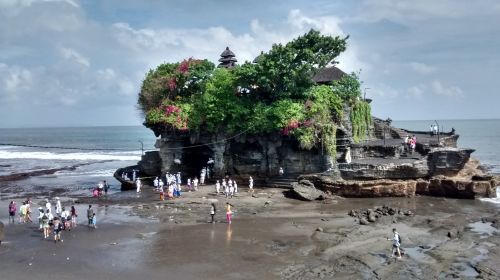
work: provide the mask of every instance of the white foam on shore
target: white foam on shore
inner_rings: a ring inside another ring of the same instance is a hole
[[[38,152],[18,151],[12,151],[0,150],[0,159],[31,159],[54,160],[106,160],[129,161],[137,161],[141,159],[141,151],[122,152],[112,153],[81,152],[71,153]]]
[[[56,172],[56,175],[59,175],[73,177],[83,176],[90,177],[106,177],[113,176],[114,172],[117,170],[115,169],[105,169],[101,170],[95,170],[76,172],[78,171],[60,171]]]
[[[496,189],[496,193],[497,197],[495,198],[480,198],[479,200],[481,201],[493,203],[498,204],[500,204],[500,186],[497,186]]]

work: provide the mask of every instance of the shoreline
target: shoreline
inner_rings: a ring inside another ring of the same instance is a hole
[[[172,201],[160,201],[151,188],[147,187],[138,195],[134,192],[118,192],[101,199],[79,197],[76,204],[80,214],[79,224],[85,221],[83,210],[89,202],[95,206],[98,217],[98,227],[94,232],[81,225],[73,231],[63,233],[64,243],[43,242],[40,232],[33,230],[33,225],[5,225],[6,236],[0,248],[0,270],[8,279],[23,279],[32,273],[54,279],[64,279],[70,272],[76,280],[91,277],[111,279],[119,276],[124,279],[134,279],[145,276],[155,280],[167,275],[176,279],[219,279],[223,278],[262,279],[348,279],[353,277],[363,279],[425,279],[457,276],[463,278],[485,277],[486,270],[499,275],[497,271],[500,240],[499,230],[491,226],[490,220],[498,216],[499,208],[480,201],[427,197],[399,198],[342,198],[326,201],[304,202],[285,198],[281,189],[256,189],[256,198],[245,192],[240,192],[236,198],[230,199],[235,211],[232,225],[226,225],[222,206],[226,199],[212,194],[213,186],[203,186],[200,191],[183,193],[183,197]],[[414,216],[385,216],[368,225],[360,225],[358,220],[347,215],[350,210],[373,208],[384,205],[413,210]],[[396,227],[403,237],[402,243],[407,253],[400,262],[390,258],[391,243],[385,240],[389,235],[392,227]],[[217,223],[209,224],[209,203],[217,199]],[[52,268],[62,262],[66,264],[55,275]],[[0,200],[0,207],[5,208],[10,198]],[[63,206],[70,205],[71,199],[62,197]],[[0,211],[0,219],[6,222],[7,214]],[[44,197],[32,197],[35,204]]]

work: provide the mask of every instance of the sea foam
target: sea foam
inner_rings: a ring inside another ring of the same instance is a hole
[[[35,151],[32,152],[28,151],[16,151],[0,150],[0,159],[30,159],[53,160],[95,160],[100,161],[104,160],[127,161],[137,161],[141,159],[141,151],[137,151],[109,153],[88,152],[64,153],[45,152]]]

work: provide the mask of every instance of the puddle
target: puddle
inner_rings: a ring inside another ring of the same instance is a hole
[[[482,235],[486,235],[491,236],[495,233],[500,231],[494,227],[493,227],[491,223],[483,223],[482,221],[478,221],[478,222],[468,224],[468,226],[472,232]]]
[[[416,260],[417,261],[422,262],[433,263],[437,261],[426,253],[428,251],[432,249],[433,247],[427,248],[429,249],[424,249],[420,247],[410,247],[408,248],[404,248],[404,250],[405,254],[409,256],[411,258]]]

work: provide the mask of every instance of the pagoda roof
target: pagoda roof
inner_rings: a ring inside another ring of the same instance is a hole
[[[226,49],[222,52],[220,56],[223,57],[235,57],[235,54],[228,48],[230,47],[226,47]]]
[[[331,83],[332,81],[336,80],[340,80],[343,76],[347,74],[338,68],[334,66],[331,66],[320,69],[313,77],[313,81],[319,84]]]
[[[261,52],[257,57],[256,56],[252,62],[254,63],[258,63],[262,57],[263,57],[264,53],[262,50]]]
[[[222,62],[237,62],[237,59],[233,57],[222,57],[217,61]]]

